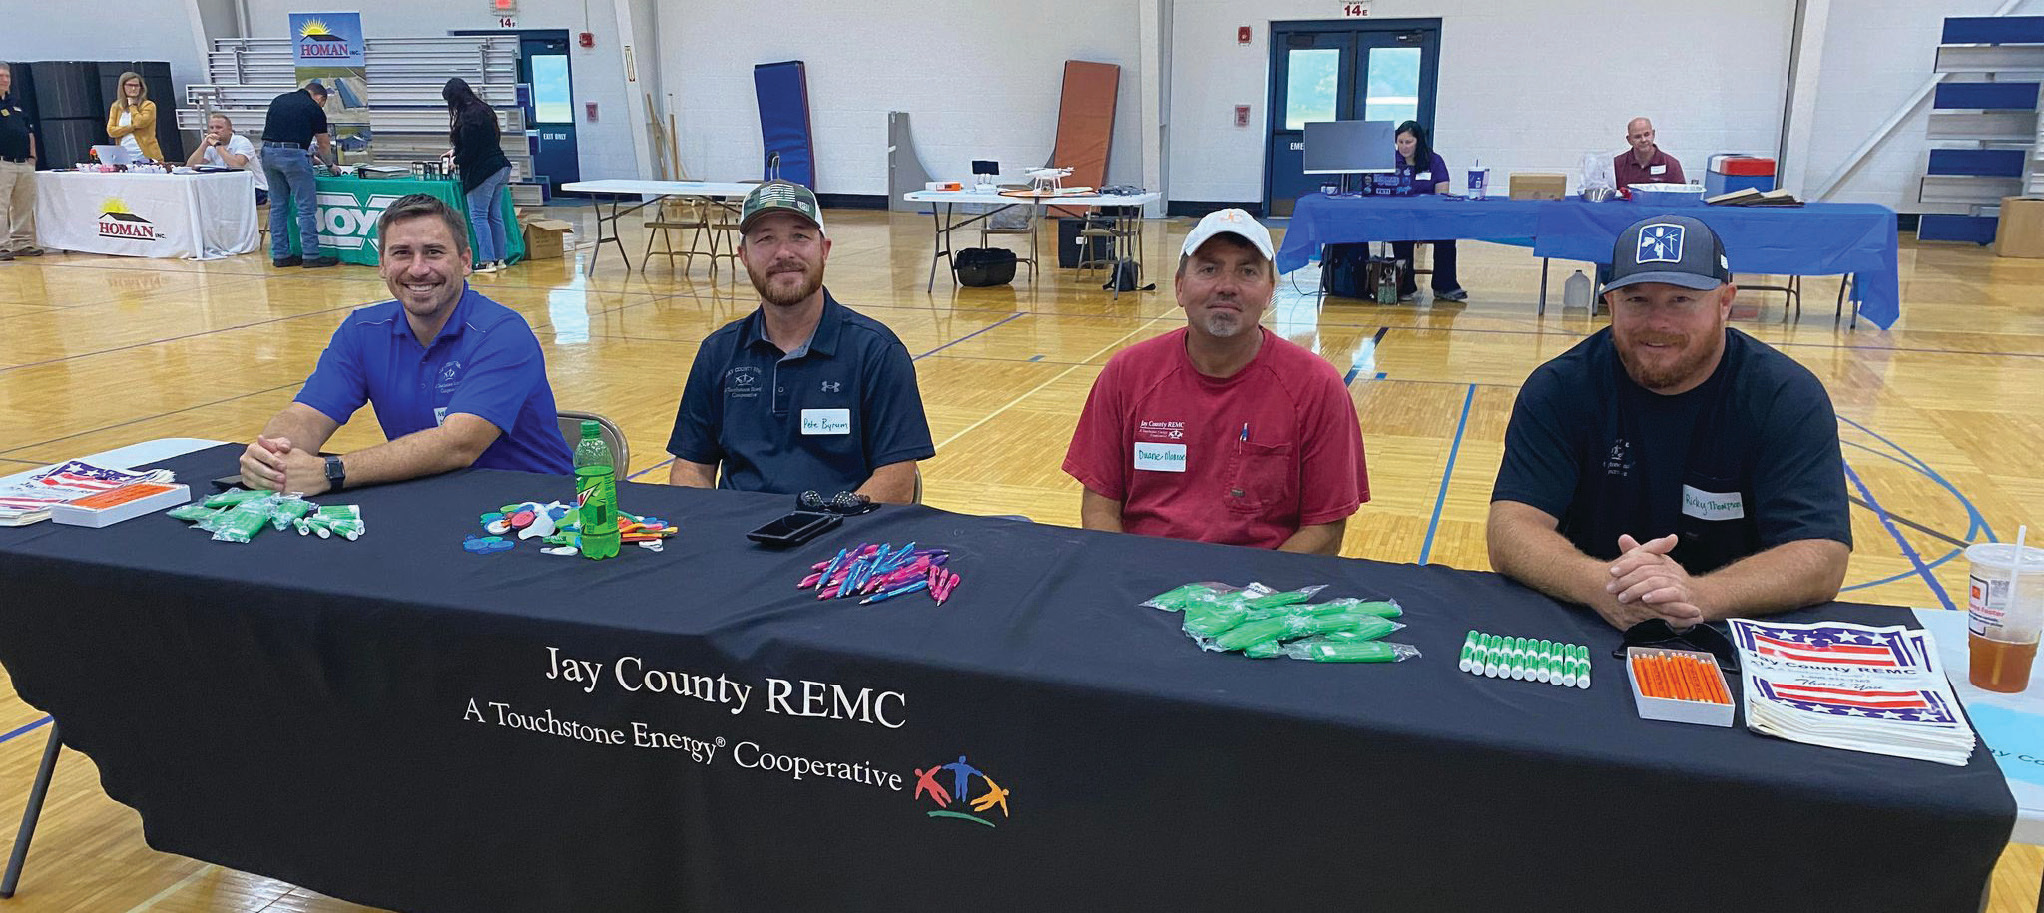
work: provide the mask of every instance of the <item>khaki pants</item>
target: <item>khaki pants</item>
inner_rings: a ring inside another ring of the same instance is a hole
[[[18,163],[0,160],[0,250],[21,251],[35,246],[35,169],[32,162]]]

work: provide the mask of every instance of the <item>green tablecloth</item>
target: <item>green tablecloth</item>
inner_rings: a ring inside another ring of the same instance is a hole
[[[317,178],[317,216],[323,253],[337,256],[342,262],[378,265],[378,240],[374,226],[382,211],[399,198],[412,193],[425,193],[444,200],[467,220],[467,205],[458,180],[364,179],[351,176],[323,176]],[[516,262],[524,258],[525,247],[508,191],[498,197],[506,229],[504,261]],[[296,219],[288,220],[288,230],[292,251],[300,251]],[[472,226],[468,236],[473,251],[476,241]]]

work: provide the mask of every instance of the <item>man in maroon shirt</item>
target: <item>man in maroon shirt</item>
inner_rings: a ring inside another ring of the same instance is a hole
[[[1347,387],[1328,361],[1259,325],[1275,289],[1270,233],[1242,210],[1231,208],[1210,214],[1186,237],[1174,287],[1178,302],[1188,315],[1188,325],[1117,352],[1094,383],[1062,467],[1083,485],[1081,518],[1084,528],[1310,553],[1336,554],[1348,519],[1369,496],[1360,426]]]
[[[1629,122],[1627,130],[1628,151],[1617,156],[1614,162],[1614,179],[1619,189],[1642,183],[1687,183],[1679,161],[1658,148],[1655,142],[1655,129],[1646,117],[1638,117]]]

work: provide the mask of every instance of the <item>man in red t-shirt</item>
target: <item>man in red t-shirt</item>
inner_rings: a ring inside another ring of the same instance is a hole
[[[1657,147],[1655,128],[1646,117],[1636,117],[1628,123],[1627,132],[1628,150],[1614,159],[1614,179],[1618,189],[1641,183],[1684,184],[1686,180],[1680,161]]]
[[[1116,353],[1094,383],[1062,467],[1083,485],[1081,517],[1084,528],[1335,555],[1348,519],[1370,495],[1359,423],[1345,384],[1329,362],[1259,325],[1275,291],[1274,250],[1268,231],[1240,209],[1209,213],[1186,238],[1176,276],[1176,300],[1187,313],[1188,325]]]

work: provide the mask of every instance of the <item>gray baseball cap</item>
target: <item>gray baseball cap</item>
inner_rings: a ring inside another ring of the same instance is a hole
[[[1722,243],[1714,231],[1698,219],[1686,216],[1664,215],[1647,218],[1632,225],[1619,235],[1613,247],[1611,278],[1602,289],[1607,291],[1642,283],[1664,283],[1697,290],[1712,290],[1730,281],[1731,273]]]

